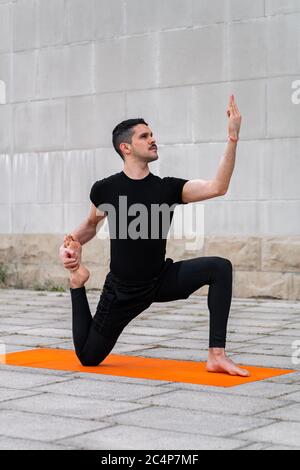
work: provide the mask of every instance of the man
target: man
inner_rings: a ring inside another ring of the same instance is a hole
[[[188,180],[170,177],[160,178],[149,171],[148,164],[158,159],[157,145],[150,128],[143,119],[127,120],[118,125],[113,132],[113,146],[124,162],[123,171],[95,183],[91,190],[90,197],[92,204],[88,218],[75,232],[65,238],[60,254],[65,266],[70,272],[70,285],[73,319],[73,336],[76,354],[83,365],[92,366],[100,364],[111,351],[125,326],[154,302],[166,302],[179,299],[185,299],[205,284],[209,284],[208,304],[210,315],[210,335],[207,371],[248,377],[250,373],[235,365],[225,354],[227,325],[232,295],[232,265],[229,260],[218,257],[203,257],[175,262],[169,258],[165,259],[166,238],[172,219],[174,207],[179,204],[186,204],[226,195],[233,171],[242,118],[232,95],[227,112],[229,120],[229,136],[225,154],[220,163],[215,179],[208,181],[198,179]],[[111,257],[110,270],[105,280],[95,316],[91,315],[84,286],[89,277],[89,272],[81,263],[81,247],[95,236],[98,224],[104,221],[108,217],[111,242]],[[163,213],[163,224],[153,214],[155,206],[163,207],[169,208],[169,219],[166,224],[167,215]],[[141,216],[137,219],[133,218],[137,207]],[[167,228],[162,232],[162,224]],[[156,231],[156,236],[151,235]]]

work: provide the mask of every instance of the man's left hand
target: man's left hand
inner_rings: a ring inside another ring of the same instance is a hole
[[[240,130],[242,118],[236,103],[235,104],[235,99],[233,95],[231,95],[228,106],[227,113],[229,119],[228,128],[228,132],[229,136],[234,137],[232,138],[238,139],[239,137]]]

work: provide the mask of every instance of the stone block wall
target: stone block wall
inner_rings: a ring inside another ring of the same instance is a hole
[[[299,271],[300,257],[300,237],[281,238],[277,237],[244,237],[238,236],[229,238],[228,237],[205,237],[203,248],[198,252],[186,250],[186,246],[183,240],[169,240],[166,256],[170,257],[175,261],[190,259],[199,256],[218,256],[232,260],[234,271],[234,285],[233,296],[245,298],[255,297],[296,300],[300,300],[300,275]],[[69,289],[68,272],[63,268],[57,255],[62,240],[60,235],[3,235],[1,239],[0,260],[8,268],[6,286],[21,288],[60,288]],[[101,289],[109,269],[110,253],[109,239],[101,240],[96,238],[83,247],[83,261],[92,274],[87,284],[87,289]],[[196,291],[198,295],[208,295],[208,285]]]
[[[65,233],[75,229],[85,218],[89,209],[89,190],[93,182],[121,170],[123,160],[112,150],[111,135],[113,127],[125,118],[144,117],[151,127],[158,142],[160,159],[149,167],[152,172],[161,176],[212,179],[224,151],[227,131],[225,111],[229,94],[234,93],[243,116],[243,123],[235,170],[227,196],[205,202],[204,224],[206,243],[202,253],[226,253],[235,264],[235,295],[248,297],[252,295],[299,299],[300,187],[299,183],[300,115],[300,7],[298,0],[151,0],[133,0],[0,0],[0,262],[9,268],[8,284],[29,287],[52,279],[56,283],[65,283],[65,274],[57,260],[57,245]],[[103,254],[105,262],[95,262],[95,287],[100,285],[108,268],[108,247],[103,248],[97,239],[86,250],[96,261]],[[184,250],[184,242],[170,240],[168,249],[177,259],[194,256]],[[36,259],[35,251],[39,252],[42,259]],[[51,263],[45,268],[44,257]]]

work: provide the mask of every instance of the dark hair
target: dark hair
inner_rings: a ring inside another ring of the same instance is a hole
[[[143,124],[148,125],[141,117],[137,119],[131,119],[124,121],[117,125],[113,131],[113,145],[116,151],[121,157],[124,161],[124,157],[120,149],[120,144],[125,143],[132,144],[132,137],[134,133],[133,128],[139,124]]]

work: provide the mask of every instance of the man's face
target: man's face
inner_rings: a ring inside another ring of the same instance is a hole
[[[149,162],[154,161],[158,159],[157,146],[151,129],[147,126],[143,124],[138,124],[140,125],[135,126],[131,145],[127,144],[131,150],[130,154],[135,157],[142,160]]]

